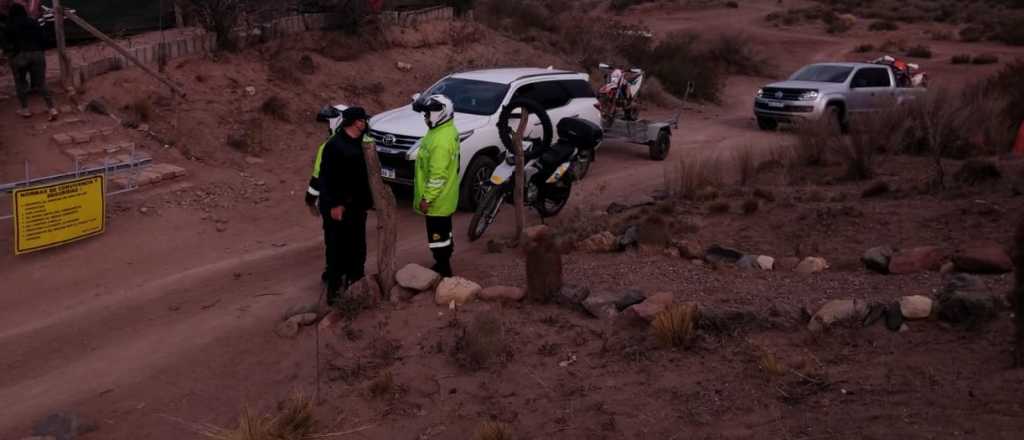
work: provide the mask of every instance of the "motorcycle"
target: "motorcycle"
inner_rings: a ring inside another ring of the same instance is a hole
[[[646,77],[644,71],[638,68],[632,68],[627,71],[601,63],[598,68],[605,73],[605,85],[600,88],[598,95],[599,102],[598,107],[601,112],[604,124],[609,127],[614,121],[620,109],[625,120],[634,121],[639,118],[639,93]]]
[[[921,70],[920,65],[913,63],[907,63],[890,56],[886,55],[870,61],[873,64],[885,65],[892,70],[898,86],[901,87],[917,87],[928,88],[928,73]]]
[[[580,154],[591,154],[603,138],[603,130],[593,122],[577,117],[563,118],[557,125],[558,141],[551,145],[551,121],[542,106],[523,98],[512,101],[503,109],[498,122],[499,133],[506,152],[505,159],[494,170],[484,190],[484,194],[470,222],[468,233],[470,241],[478,240],[496,219],[504,203],[514,203],[516,159],[512,143],[512,129],[509,124],[509,120],[521,120],[535,115],[544,130],[544,137],[523,140],[524,180],[524,205],[535,209],[543,218],[552,217],[562,210],[570,197]]]

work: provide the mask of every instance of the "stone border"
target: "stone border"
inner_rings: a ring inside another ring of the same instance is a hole
[[[385,25],[410,26],[429,21],[440,20],[451,20],[455,17],[454,8],[447,6],[435,6],[416,10],[402,12],[396,11],[385,11],[381,13],[381,18]]]

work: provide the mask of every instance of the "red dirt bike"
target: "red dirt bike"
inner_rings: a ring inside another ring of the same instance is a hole
[[[883,56],[870,61],[870,63],[888,66],[893,71],[898,87],[915,87],[928,88],[928,73],[922,70],[918,64],[912,63],[908,63],[890,56]]]
[[[599,67],[605,77],[605,83],[598,92],[598,107],[602,115],[602,121],[606,127],[612,124],[621,110],[623,119],[633,121],[637,120],[639,116],[639,94],[645,78],[645,72],[638,68],[632,68],[627,71],[601,63]]]

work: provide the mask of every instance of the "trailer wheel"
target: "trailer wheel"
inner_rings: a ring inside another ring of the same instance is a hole
[[[661,161],[667,158],[671,145],[671,136],[668,130],[662,129],[664,130],[659,131],[657,138],[653,141],[649,142],[649,154],[651,159],[657,161]]]

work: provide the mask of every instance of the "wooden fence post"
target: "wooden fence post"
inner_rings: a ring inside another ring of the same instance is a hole
[[[377,214],[377,225],[378,239],[377,262],[382,296],[386,299],[395,285],[396,263],[395,259],[397,238],[396,207],[397,203],[390,187],[385,184],[381,175],[381,167],[373,140],[364,138],[363,143],[363,151],[374,202],[374,208]]]

